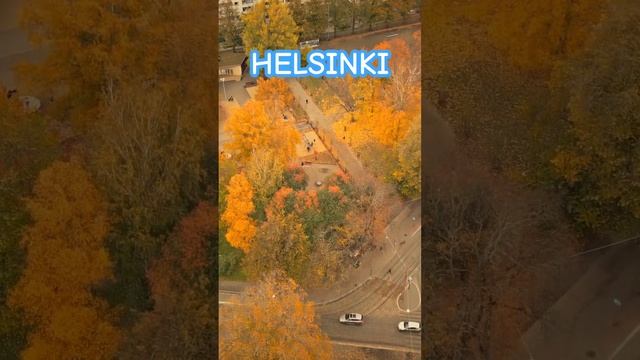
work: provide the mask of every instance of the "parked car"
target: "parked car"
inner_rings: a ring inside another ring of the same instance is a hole
[[[257,82],[255,81],[247,81],[244,85],[245,88],[256,86],[257,86]]]
[[[363,316],[362,314],[354,313],[348,313],[341,315],[339,321],[344,324],[350,324],[361,325],[363,322]]]
[[[419,322],[411,321],[403,321],[398,324],[398,330],[400,331],[415,332],[420,332],[421,330],[421,325]]]

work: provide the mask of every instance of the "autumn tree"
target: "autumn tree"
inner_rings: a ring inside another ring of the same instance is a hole
[[[107,208],[102,196],[93,185],[89,176],[79,163],[73,162],[56,162],[41,172],[35,185],[33,195],[26,203],[34,222],[24,234],[23,243],[27,251],[26,266],[20,281],[11,291],[9,304],[14,308],[23,310],[27,320],[34,327],[29,337],[29,344],[22,354],[25,359],[70,357],[112,359],[119,343],[120,333],[111,323],[106,303],[93,294],[93,288],[111,277],[111,264],[104,243],[109,227]]]
[[[295,189],[284,186],[275,193],[266,209],[267,220],[258,230],[255,251],[250,252],[245,260],[245,266],[254,277],[266,269],[281,268],[297,281],[306,286],[326,286],[336,281],[342,273],[344,260],[355,248],[343,241],[344,229],[351,226],[351,222],[356,221],[364,226],[355,231],[370,234],[377,227],[368,220],[373,220],[372,213],[379,213],[379,208],[368,208],[372,211],[360,211],[360,206],[367,201],[359,202],[366,197],[359,198],[360,194],[350,189],[350,185],[337,179],[328,179],[327,183],[328,189],[314,190]],[[365,243],[369,239],[366,235],[359,238],[363,240],[358,245]],[[348,217],[347,212],[356,208],[353,217]]]
[[[421,191],[421,122],[417,118],[413,123],[405,138],[399,146],[398,153],[398,164],[397,168],[392,175],[395,180],[398,184],[400,193],[410,198],[420,197]]]
[[[6,300],[9,290],[18,281],[24,265],[24,252],[20,245],[21,234],[29,223],[29,216],[24,200],[30,193],[37,176],[58,154],[57,139],[51,131],[47,120],[38,113],[27,113],[16,97],[8,99],[3,95],[0,99],[0,160],[0,219],[0,263],[3,264],[0,274],[0,341],[0,347],[9,358],[17,358],[24,342],[25,330],[21,324],[19,315],[6,306]],[[6,93],[0,86],[0,93]]]
[[[98,183],[107,195],[110,205],[114,225],[110,238],[115,265],[116,280],[110,292],[115,301],[137,309],[145,309],[148,305],[148,289],[145,278],[145,269],[150,258],[157,252],[167,233],[186,209],[202,195],[205,172],[203,166],[205,139],[198,125],[194,123],[191,111],[175,104],[166,92],[154,87],[137,85],[121,87],[105,95],[105,106],[90,137],[91,143],[89,158],[92,170]]]
[[[640,29],[635,25],[640,19],[640,9],[630,2],[616,1],[602,25],[597,28],[595,35],[584,55],[570,66],[568,114],[569,126],[569,141],[561,147],[552,162],[566,183],[570,193],[569,210],[583,226],[595,228],[625,218],[640,219],[640,162],[637,139],[640,134],[640,97],[636,87],[640,80],[640,65],[636,60],[640,54],[640,45],[636,40],[640,34]]]
[[[420,32],[415,32],[413,44],[408,44],[404,39],[395,39],[388,41],[384,41],[376,45],[375,49],[386,50],[391,50],[393,55],[389,61],[389,67],[393,75],[383,83],[385,93],[390,95],[390,103],[398,110],[406,110],[411,109],[415,114],[419,113],[421,64],[420,61]]]
[[[245,164],[249,160],[254,149],[272,149],[282,164],[288,164],[295,158],[296,150],[296,146],[300,141],[300,136],[296,129],[289,123],[283,121],[282,117],[270,118],[267,113],[263,102],[253,100],[248,102],[243,107],[236,109],[225,125],[225,131],[229,132],[231,139],[225,146],[226,150],[231,152],[237,162]]]
[[[253,202],[253,190],[244,173],[240,173],[233,176],[229,182],[227,200],[224,213],[221,218],[227,226],[226,239],[233,246],[244,251],[246,254],[252,247],[256,230],[254,220],[250,217],[255,208]]]
[[[232,0],[227,0],[219,4],[219,29],[226,44],[232,46],[233,53],[236,51],[236,47],[242,44],[242,22],[239,15],[232,4]]]
[[[152,311],[145,313],[134,327],[131,335],[120,353],[120,358],[131,359],[147,358],[156,359],[201,359],[215,356],[213,336],[215,329],[215,320],[217,316],[217,305],[213,301],[214,284],[210,281],[210,268],[212,252],[209,245],[211,238],[217,231],[217,210],[212,204],[201,202],[195,209],[180,221],[167,242],[163,246],[160,257],[152,263],[147,273],[149,280],[154,307]]]
[[[582,51],[586,42],[590,38],[591,29],[598,24],[606,8],[606,1],[600,0],[585,0],[577,2],[560,2],[548,0],[540,0],[516,3],[506,0],[484,0],[468,2],[467,13],[470,18],[481,23],[486,27],[489,40],[497,48],[504,52],[514,64],[527,70],[540,71],[548,71],[554,66],[554,62],[572,57]]]
[[[317,324],[313,303],[307,301],[305,293],[296,283],[281,272],[272,272],[265,275],[257,285],[247,289],[240,299],[235,300],[239,306],[224,306],[220,309],[221,314],[219,343],[220,359],[280,359],[284,360],[313,359],[332,359],[332,348],[328,338]]]
[[[256,209],[256,215],[261,216],[267,203],[283,182],[284,167],[274,152],[269,149],[256,149],[252,155],[247,168],[246,175],[254,191],[254,201]]]
[[[120,226],[132,230],[126,237],[133,235],[132,239],[122,241],[133,241],[133,247],[143,255],[153,252],[157,245],[155,235],[173,224],[185,207],[199,196],[203,170],[201,163],[204,156],[204,140],[196,125],[191,122],[190,111],[172,106],[167,94],[158,89],[143,87],[126,87],[108,95],[105,101],[106,105],[93,139],[96,144],[91,157],[98,180],[105,189],[111,203],[114,217]]]
[[[509,352],[530,325],[530,321],[541,315],[547,309],[540,309],[540,313],[533,313],[536,299],[542,296],[536,279],[544,279],[544,271],[557,272],[560,266],[566,266],[566,259],[575,249],[562,218],[562,212],[557,203],[540,191],[526,190],[520,186],[508,184],[502,178],[490,175],[473,161],[463,158],[453,153],[451,162],[435,176],[428,178],[425,193],[426,204],[423,208],[426,235],[431,239],[422,253],[429,258],[424,280],[433,291],[424,301],[433,309],[430,313],[433,334],[427,341],[428,357],[456,359],[479,358],[513,358]],[[520,284],[527,284],[528,291],[522,291]]]
[[[326,32],[329,24],[329,17],[328,8],[329,4],[327,0],[322,0],[307,2],[303,2],[300,0],[291,0],[288,4],[294,19],[301,31],[301,38],[305,40],[314,39],[318,38],[320,35]]]
[[[255,100],[264,102],[265,109],[269,114],[271,118],[281,117],[284,111],[291,108],[294,102],[294,97],[290,90],[286,81],[281,78],[273,78],[267,79],[259,78],[255,96]]]
[[[289,277],[299,282],[305,272],[308,261],[310,245],[299,218],[292,214],[279,213],[270,213],[265,222],[257,229],[255,239],[247,256],[244,263],[248,274],[254,278],[258,278],[263,274],[276,270],[282,270]]]
[[[243,44],[248,55],[251,50],[258,50],[261,54],[268,49],[294,49],[298,47],[298,28],[291,14],[289,7],[279,0],[270,1],[268,7],[264,0],[259,0],[250,11],[243,15],[242,19],[244,27],[242,34]]]
[[[80,129],[90,128],[100,109],[102,93],[121,83],[150,83],[161,85],[170,95],[182,98],[184,107],[192,110],[194,119],[200,126],[202,131],[210,134],[216,131],[213,120],[216,99],[210,90],[210,84],[215,81],[216,65],[212,60],[218,45],[211,32],[216,14],[216,5],[207,0],[163,3],[147,0],[105,2],[100,0],[88,0],[81,3],[72,2],[60,3],[50,0],[34,0],[25,9],[22,22],[32,41],[39,45],[47,46],[48,56],[42,63],[25,65],[20,70],[22,76],[34,90],[60,94],[53,103],[50,111],[71,121]]]

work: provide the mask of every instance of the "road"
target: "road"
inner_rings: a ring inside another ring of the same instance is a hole
[[[336,38],[325,42],[320,43],[319,47],[323,49],[341,49],[349,51],[356,49],[370,49],[382,41],[394,39],[401,39],[410,40],[413,33],[421,28],[421,24],[410,24],[398,28],[382,30],[371,33],[360,34]]]
[[[421,320],[420,303],[420,247],[421,241],[420,226],[421,212],[419,200],[406,204],[385,230],[389,237],[385,239],[384,250],[369,252],[362,257],[360,268],[349,270],[348,279],[329,289],[310,291],[308,298],[316,303],[316,311],[320,326],[335,344],[418,353],[421,347],[420,334],[400,333],[396,327],[401,320]],[[412,33],[419,29],[418,24],[397,29],[336,39],[322,43],[321,47],[341,48],[347,50],[361,48],[369,48],[390,37],[410,37]],[[308,114],[309,118],[326,130],[330,130],[332,126],[296,81],[291,81],[290,86],[297,100]],[[337,149],[343,163],[354,177],[362,180],[370,177],[350,149],[345,146]],[[246,284],[222,281],[219,287],[219,302],[223,312],[225,307],[232,304],[232,298],[241,293]],[[249,80],[247,76],[242,82],[230,83],[225,84],[227,94],[232,94],[241,106],[249,97],[241,83]],[[338,317],[345,312],[358,312],[364,315],[365,321],[362,326],[346,326],[338,322]],[[412,276],[412,283],[407,287],[407,276]],[[335,140],[337,147],[345,144]],[[309,98],[309,105],[304,101]],[[411,311],[407,313],[407,306]]]
[[[419,353],[420,345],[420,334],[402,333],[397,330],[398,322],[405,320],[421,321],[421,314],[418,302],[420,283],[420,252],[421,226],[419,221],[421,213],[419,200],[407,204],[404,210],[392,220],[387,229],[389,236],[385,251],[381,254],[373,253],[367,258],[363,257],[361,267],[352,271],[351,278],[355,284],[359,277],[362,281],[350,289],[340,288],[325,289],[309,295],[309,300],[314,301],[321,328],[336,344]],[[225,305],[231,305],[233,297],[239,295],[248,284],[240,282],[222,281],[219,286],[219,303],[223,310]],[[363,326],[349,326],[338,323],[338,317],[345,312],[358,312],[364,314],[365,320]],[[407,313],[405,307],[398,308],[398,298],[401,293],[403,299],[409,298],[407,302],[415,306]],[[409,274],[416,283],[406,291],[407,278]]]
[[[611,248],[607,253],[595,255],[600,256],[578,282],[549,309],[543,319],[535,323],[523,337],[524,348],[518,357],[522,359],[594,359],[619,360],[640,360],[640,246],[636,243],[629,243],[616,248]]]

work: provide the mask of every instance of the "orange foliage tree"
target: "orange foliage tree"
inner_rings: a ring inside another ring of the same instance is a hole
[[[210,83],[215,80],[215,63],[211,60],[217,50],[217,40],[209,33],[215,18],[216,6],[207,0],[161,2],[146,0],[117,0],[106,2],[102,0],[85,0],[81,2],[61,2],[54,0],[32,0],[24,9],[22,24],[27,30],[31,40],[38,44],[47,45],[48,55],[43,62],[21,67],[21,74],[35,87],[51,94],[51,89],[61,89],[52,110],[79,125],[86,126],[87,119],[95,119],[100,107],[100,95],[123,82],[136,82],[153,83],[179,98],[182,106],[197,113],[190,120],[197,121],[208,134],[215,130],[213,119],[215,100],[210,89]]]
[[[357,147],[373,141],[388,147],[396,147],[406,134],[410,126],[410,119],[404,111],[399,111],[395,110],[390,106],[375,100],[360,103],[355,112],[346,114],[338,121],[333,124],[334,130],[338,136],[351,145]]]
[[[29,338],[29,344],[22,354],[25,359],[60,358],[79,358],[112,359],[119,343],[119,332],[109,321],[106,304],[92,294],[92,288],[111,277],[111,265],[108,254],[104,247],[104,241],[109,229],[106,205],[101,194],[96,189],[85,170],[77,162],[56,162],[41,172],[34,188],[34,196],[26,202],[34,223],[23,236],[23,243],[27,251],[26,268],[17,285],[11,290],[9,305],[23,310],[28,322],[34,326]]]
[[[237,359],[322,360],[332,358],[332,348],[328,338],[322,331],[316,322],[314,304],[306,301],[306,294],[295,282],[280,272],[272,272],[267,275],[257,285],[246,290],[241,299],[234,299],[238,306],[225,306],[221,308],[220,334],[219,343],[220,359],[226,360]]]
[[[234,111],[225,125],[225,129],[231,136],[231,141],[225,144],[226,149],[231,152],[240,163],[245,163],[249,160],[254,149],[272,149],[278,157],[282,164],[288,164],[294,159],[296,152],[296,146],[300,141],[300,135],[293,126],[286,122],[280,117],[270,118],[266,112],[264,103],[259,101],[249,101],[242,107]]]
[[[282,112],[293,105],[294,97],[290,90],[286,81],[281,78],[272,78],[268,79],[258,78],[257,87],[255,97],[256,100],[264,102],[266,110],[273,117],[281,116]]]
[[[253,196],[253,190],[249,182],[243,173],[238,173],[231,178],[227,187],[226,208],[222,215],[222,219],[228,226],[226,234],[226,238],[230,245],[242,250],[246,253],[251,249],[252,243],[256,232],[256,228],[253,220],[250,216],[255,208],[252,200]]]
[[[209,239],[217,232],[217,212],[215,206],[202,201],[190,214],[183,218],[163,247],[160,257],[153,262],[147,274],[154,303],[153,311],[146,313],[135,327],[129,340],[120,355],[123,359],[138,359],[148,357],[148,354],[162,354],[163,358],[198,359],[215,357],[215,344],[211,336],[215,329],[217,306],[212,299],[212,285],[209,279],[209,268],[211,252]]]
[[[393,105],[395,109],[402,110],[409,108],[414,112],[419,112],[420,77],[421,73],[419,31],[414,34],[414,41],[411,46],[403,39],[395,39],[379,43],[375,48],[382,50],[391,50],[393,55],[388,62],[393,75],[382,82],[385,89],[385,93],[391,95],[389,100]]]

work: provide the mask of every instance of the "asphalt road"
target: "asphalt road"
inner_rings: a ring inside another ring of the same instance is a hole
[[[421,321],[421,311],[407,312],[398,307],[398,296],[413,297],[413,303],[417,305],[418,293],[412,286],[407,293],[405,289],[407,276],[411,275],[419,289],[420,267],[420,235],[421,226],[413,219],[420,219],[420,202],[412,202],[391,222],[387,229],[389,235],[388,246],[394,248],[394,254],[377,263],[368,280],[356,287],[341,294],[337,294],[331,300],[317,301],[312,297],[308,300],[316,301],[316,310],[321,328],[333,341],[344,345],[409,352],[420,352],[420,333],[412,334],[397,331],[399,321],[410,320]],[[232,304],[232,298],[240,293],[248,284],[240,282],[225,282],[220,282],[219,303],[223,312],[224,306]],[[338,323],[339,316],[347,312],[358,312],[364,314],[364,324],[360,326],[351,326]]]
[[[593,359],[620,360],[640,360],[640,244],[630,243],[597,255],[601,256],[574,286],[557,302],[548,311],[543,320],[536,322],[523,338],[523,342],[526,346],[518,358],[525,359]]]

